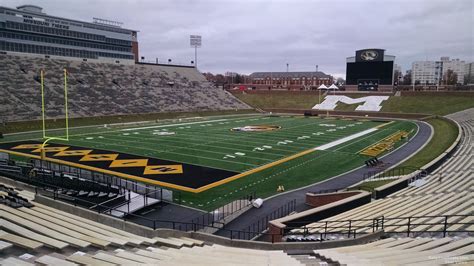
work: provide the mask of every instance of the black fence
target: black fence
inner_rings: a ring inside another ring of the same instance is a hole
[[[358,234],[364,234],[377,231],[382,230],[387,234],[400,234],[408,237],[428,233],[441,234],[445,237],[452,233],[461,233],[474,232],[468,228],[474,224],[474,215],[427,215],[423,216],[389,217],[382,216],[371,219],[337,220],[333,220],[313,222],[306,222],[311,226],[293,227],[288,222],[283,234],[292,236],[299,235],[303,237],[313,235],[319,235],[318,239],[327,239],[329,235],[347,235],[347,237],[354,237]],[[456,225],[454,230],[449,228]],[[416,229],[419,225],[423,228]],[[435,229],[431,228],[436,225]],[[416,221],[420,219],[423,221]]]
[[[217,224],[221,225],[225,225],[226,221],[224,220],[228,217],[231,216],[237,212],[251,205],[253,200],[256,199],[256,192],[253,192],[236,200],[226,205],[220,207],[213,211],[209,212],[197,217],[192,219],[191,222],[197,224],[201,225],[201,229],[208,225],[212,225],[213,227]]]
[[[364,174],[363,180],[366,181],[378,180],[391,177],[398,176],[406,175],[418,170],[422,171],[421,172],[418,177],[422,177],[426,175],[427,173],[418,168],[409,166],[405,166],[407,167],[398,167],[388,170],[382,172],[380,171],[370,171]]]
[[[293,199],[263,216],[257,218],[255,222],[251,224],[246,227],[239,230],[235,230],[225,229],[219,231],[219,235],[233,239],[250,240],[256,238],[260,240],[270,242],[274,241],[274,237],[279,234],[271,234],[263,232],[267,230],[269,221],[277,219],[286,216],[290,214],[296,210],[296,199]]]

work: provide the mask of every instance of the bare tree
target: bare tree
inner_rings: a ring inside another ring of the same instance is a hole
[[[449,68],[445,74],[444,73],[443,79],[443,83],[446,85],[453,85],[457,84],[457,73],[450,69]]]
[[[407,70],[405,75],[403,77],[403,85],[411,85],[412,81],[412,75],[411,70]]]

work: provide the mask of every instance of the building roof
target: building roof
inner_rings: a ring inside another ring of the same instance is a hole
[[[270,76],[274,78],[299,78],[303,77],[310,78],[316,77],[317,78],[331,78],[331,76],[322,72],[318,71],[311,71],[313,72],[307,71],[309,72],[255,72],[251,74],[250,75],[251,78],[261,78],[270,77]]]
[[[116,27],[108,25],[95,23],[91,22],[83,21],[61,17],[50,15],[43,12],[42,11],[43,8],[38,6],[30,5],[21,5],[23,6],[18,6],[15,10],[15,8],[6,7],[4,6],[0,6],[1,9],[4,9],[9,10],[15,12],[20,12],[28,14],[35,16],[41,16],[50,18],[63,20],[66,21],[75,23],[79,23],[96,26],[100,26],[111,29],[118,29],[126,31],[136,32],[140,31],[121,27]],[[30,7],[35,8],[35,9],[39,9],[39,11],[31,11],[31,9],[27,9]]]

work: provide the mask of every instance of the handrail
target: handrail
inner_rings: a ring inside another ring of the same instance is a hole
[[[339,220],[337,221],[322,221],[312,222],[312,224],[321,223],[320,226],[287,227],[283,229],[288,233],[292,235],[300,234],[305,235],[310,235],[309,231],[313,231],[316,233],[323,233],[324,235],[331,234],[337,234],[346,231],[344,228],[348,228],[347,231],[356,230],[361,231],[360,228],[365,230],[372,228],[373,232],[379,229],[383,230],[387,233],[406,233],[408,237],[411,233],[418,233],[422,232],[429,233],[443,233],[443,236],[446,236],[448,232],[472,232],[472,230],[462,230],[464,229],[449,230],[449,227],[455,225],[473,225],[474,222],[462,222],[462,218],[474,217],[474,215],[426,215],[424,216],[417,216],[395,217],[387,218],[383,216],[370,219]],[[424,229],[420,231],[413,231],[412,228],[424,225],[443,225],[442,230],[436,230]],[[438,222],[431,222],[431,220],[418,222],[414,222],[414,220],[425,218],[442,218],[442,221]],[[385,229],[394,227],[397,228],[402,227],[406,227],[406,230],[394,232]],[[450,222],[449,219],[458,217],[460,221],[454,222]],[[304,231],[302,233],[298,232],[291,232],[296,229]],[[395,221],[395,223],[387,224],[390,221]],[[337,229],[340,231],[333,231],[330,229]],[[339,225],[331,225],[331,223],[336,223]],[[407,220],[406,224],[403,220]],[[357,222],[360,224],[353,224]]]

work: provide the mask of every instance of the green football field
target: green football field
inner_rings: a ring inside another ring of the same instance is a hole
[[[182,204],[205,210],[211,210],[247,194],[255,192],[259,198],[276,194],[277,186],[282,185],[288,190],[312,184],[361,166],[370,157],[359,154],[363,150],[386,137],[402,130],[414,135],[416,131],[416,124],[406,121],[378,121],[292,116],[244,115],[175,120],[164,123],[151,122],[137,124],[75,128],[70,129],[70,137],[69,142],[54,140],[49,144],[64,144],[123,153],[222,170],[235,173],[232,178],[210,184],[199,192],[183,191],[172,186],[167,187],[174,191],[173,197]],[[41,141],[41,132],[6,135],[2,142],[33,140]],[[65,130],[48,131],[48,135],[63,135]],[[259,126],[258,130],[273,129],[266,131],[246,131],[249,126]]]

